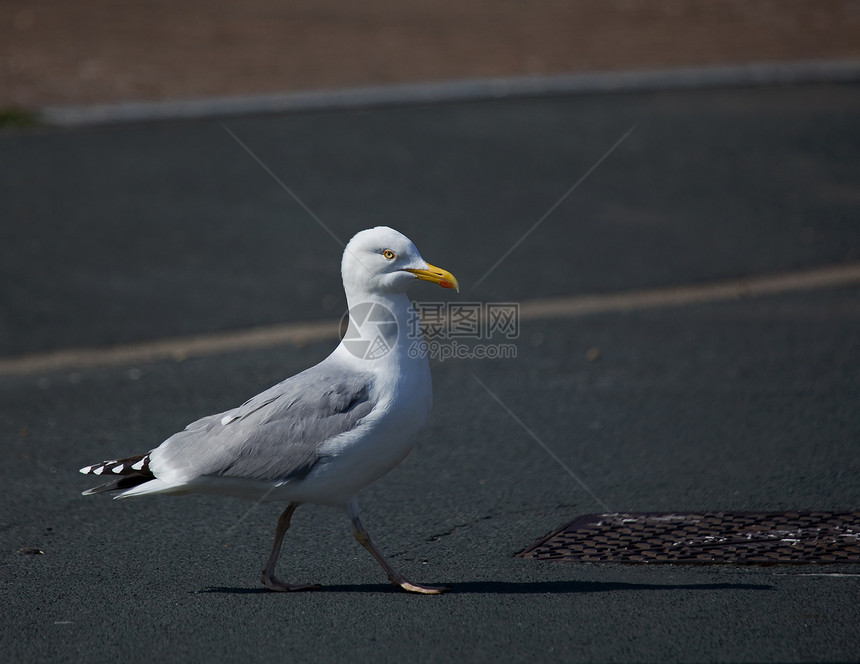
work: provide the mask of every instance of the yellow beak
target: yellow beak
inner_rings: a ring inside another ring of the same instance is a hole
[[[413,273],[417,279],[424,280],[439,284],[442,288],[452,288],[459,292],[459,284],[455,276],[446,270],[428,264],[427,269],[414,269],[406,268],[405,271]]]

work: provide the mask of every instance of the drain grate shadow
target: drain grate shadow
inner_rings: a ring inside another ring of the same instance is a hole
[[[722,564],[787,564],[860,563],[860,512],[729,512],[699,513],[619,513],[582,516],[539,540],[515,556],[522,558],[585,562]]]

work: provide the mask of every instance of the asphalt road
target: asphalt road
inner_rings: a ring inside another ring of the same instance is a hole
[[[857,661],[860,567],[848,565],[760,567],[568,564],[517,559],[511,556],[564,521],[608,508],[618,511],[857,509],[859,504],[860,285],[846,284],[735,300],[521,322],[516,359],[434,362],[435,412],[413,455],[362,495],[365,525],[409,579],[452,586],[444,597],[417,597],[396,592],[352,537],[344,514],[310,506],[297,511],[279,567],[284,579],[325,583],[319,592],[289,595],[266,592],[257,582],[279,507],[199,496],[116,502],[78,494],[91,483],[75,469],[103,458],[145,451],[193,419],[231,406],[327,355],[330,341],[133,366],[83,367],[59,373],[0,376],[0,473],[6,494],[0,509],[0,661],[445,661]],[[860,87],[817,86],[525,100],[234,119],[225,124],[341,240],[370,225],[389,224],[410,235],[426,258],[460,277],[463,301],[525,302],[539,298],[650,289],[848,264],[859,260]],[[0,348],[4,357],[71,347],[95,347],[288,322],[338,318],[344,306],[338,278],[341,247],[217,122],[200,121],[67,131],[35,130],[0,135]],[[447,300],[453,295],[419,283],[412,292],[418,300]],[[590,489],[588,493],[541,445],[553,451]]]

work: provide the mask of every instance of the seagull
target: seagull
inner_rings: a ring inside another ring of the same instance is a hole
[[[145,454],[93,464],[80,469],[81,473],[111,478],[109,482],[84,491],[82,495],[121,490],[116,499],[156,494],[217,494],[253,500],[288,502],[277,522],[273,544],[261,576],[262,584],[274,591],[296,591],[320,588],[319,584],[288,584],[275,577],[275,568],[292,515],[301,504],[308,503],[344,508],[351,521],[354,536],[384,569],[390,582],[406,591],[424,594],[440,594],[449,588],[409,583],[383,556],[360,521],[356,493],[397,466],[413,448],[415,435],[428,419],[432,401],[431,377],[426,353],[416,352],[423,343],[420,330],[409,327],[417,318],[406,291],[415,280],[424,280],[459,291],[458,281],[450,272],[427,263],[407,236],[383,226],[357,232],[344,249],[341,272],[350,315],[346,333],[334,351],[320,363],[265,390],[234,409],[198,419]]]

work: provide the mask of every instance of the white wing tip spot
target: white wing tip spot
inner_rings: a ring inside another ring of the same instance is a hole
[[[116,474],[121,474],[125,468],[125,464],[119,464],[112,469],[112,472]]]
[[[144,458],[139,461],[131,466],[132,470],[142,470],[143,467],[145,463],[146,459]]]
[[[93,470],[92,473],[97,475],[101,475],[104,470],[105,469],[103,465],[101,465]]]
[[[93,465],[89,465],[79,469],[79,472],[83,474],[88,474],[93,469]]]

